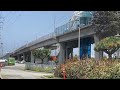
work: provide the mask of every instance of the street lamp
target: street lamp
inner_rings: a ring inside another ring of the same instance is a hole
[[[77,25],[78,29],[79,29],[78,40],[78,47],[79,51],[78,49],[79,53],[78,51],[79,57],[79,61],[80,59],[80,19],[75,21],[79,21],[79,25]]]

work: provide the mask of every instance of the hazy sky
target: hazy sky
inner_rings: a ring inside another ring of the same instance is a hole
[[[62,25],[66,23],[71,17],[73,13],[73,11],[2,11],[2,15],[4,18],[4,22],[3,20],[4,24],[3,29],[1,33],[2,33],[2,40],[4,49],[4,53],[13,51],[14,50],[24,44],[31,41],[36,39],[37,38],[47,34],[54,31],[54,17],[55,19],[55,26],[57,27]]]
[[[48,34],[54,31],[54,19],[55,21],[55,27],[61,26],[62,25],[68,22],[69,20],[72,16],[74,11],[2,11],[0,14],[3,18],[4,16],[3,23],[3,30],[1,32],[2,37],[3,47],[4,54],[8,52],[11,52],[20,47],[28,42],[35,40],[35,39],[47,34]],[[93,48],[94,45],[92,45],[91,50],[91,56],[94,57],[94,53]],[[73,51],[74,56],[76,53],[78,56],[78,48],[74,48],[74,53]],[[1,18],[0,20],[2,21]],[[0,51],[1,53],[1,49]]]

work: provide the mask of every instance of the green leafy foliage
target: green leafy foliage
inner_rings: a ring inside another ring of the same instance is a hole
[[[30,70],[38,72],[45,72],[50,73],[54,72],[54,68],[52,67],[39,67],[35,66],[32,66],[24,68],[27,70]]]
[[[54,78],[54,75],[44,75],[44,77],[50,78]]]
[[[49,49],[47,49],[43,48],[43,49],[40,48],[32,51],[34,57],[36,58],[40,58],[42,60],[42,64],[44,59],[44,58],[49,57],[51,52]]]
[[[119,11],[94,11],[93,16],[93,22],[92,23],[93,27],[96,32],[96,33],[101,34],[105,32],[109,31],[113,34],[117,32],[118,31],[120,31],[119,29],[120,27],[120,15]]]
[[[120,61],[116,60],[111,61],[109,60],[97,60],[99,61],[89,59],[88,60],[74,61],[75,62],[71,61],[66,63],[65,65],[66,77],[69,79],[120,79]],[[58,66],[55,71],[54,75],[57,77],[63,77],[62,72],[61,66]]]
[[[112,37],[108,37],[103,39],[99,42],[95,44],[95,46],[94,50],[100,52],[98,51],[103,51],[107,53],[109,57],[110,58],[111,58],[113,53],[117,51],[120,47],[120,37],[110,36]]]

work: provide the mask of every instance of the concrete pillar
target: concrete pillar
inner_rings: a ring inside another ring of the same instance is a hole
[[[25,55],[26,57],[26,62],[31,62],[31,52],[30,51],[25,53],[27,54]]]
[[[19,55],[19,60],[22,61],[23,59],[22,54]]]
[[[66,47],[65,49],[65,43],[63,42],[58,44],[60,44],[60,50],[58,58],[59,62],[59,64],[60,64],[64,63],[65,59],[65,51]]]
[[[17,55],[17,60],[20,61],[20,55]]]
[[[29,59],[30,56],[27,52],[26,58],[26,62],[27,62],[31,61],[29,60],[30,58]]]
[[[97,60],[101,60],[103,57],[103,52],[102,51],[98,52],[95,51],[95,59]],[[100,37],[95,34],[94,37],[95,44],[96,43],[100,41]]]
[[[70,52],[69,48],[66,48],[66,59],[69,59],[69,56]]]
[[[34,63],[34,57],[32,53],[32,50],[31,52],[31,62]]]
[[[116,52],[117,56],[116,54],[118,60],[120,57],[120,50],[119,48]]]
[[[26,60],[26,57],[24,52],[23,54],[23,60],[27,61]]]
[[[73,58],[73,48],[67,48],[66,51],[66,59],[69,59],[69,55],[71,58]],[[71,55],[72,56],[70,56],[70,55]]]
[[[19,57],[15,56],[14,55],[15,60],[19,60],[17,58]]]
[[[71,48],[71,57],[73,60],[73,48]]]

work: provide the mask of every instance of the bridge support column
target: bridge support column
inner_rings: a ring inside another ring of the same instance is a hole
[[[34,63],[36,63],[34,61],[34,57],[32,51],[31,52],[31,62]]]
[[[24,52],[23,54],[23,60],[27,61],[26,60],[26,57]]]
[[[95,50],[95,59],[97,60],[101,60],[103,57],[103,51],[97,52]],[[100,37],[96,35],[94,35],[94,39],[95,43],[99,42],[100,41]]]
[[[73,60],[73,48],[71,48],[71,57]]]
[[[73,58],[73,48],[68,48],[66,49],[66,59],[72,59]],[[70,55],[70,54],[72,54]],[[69,56],[70,56],[70,57]]]
[[[61,42],[63,43],[59,43],[60,45],[60,50],[58,58],[59,62],[59,64],[63,64],[65,60],[65,51],[66,47],[65,49],[65,43]]]
[[[17,55],[17,60],[20,61],[20,55]]]

